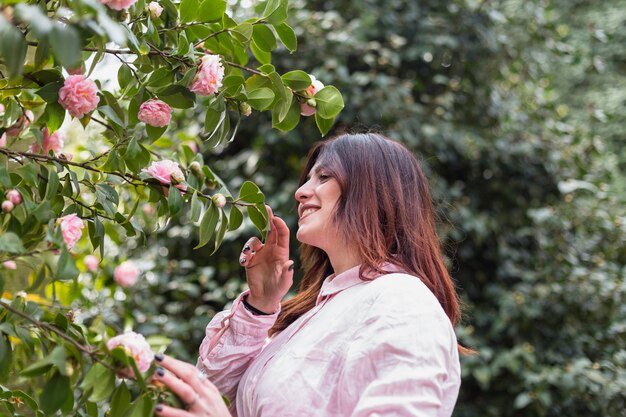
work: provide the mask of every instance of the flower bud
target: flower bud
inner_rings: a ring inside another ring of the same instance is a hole
[[[205,184],[208,189],[212,190],[216,188],[218,184],[217,183],[217,182],[207,178],[205,181]]]
[[[5,195],[8,200],[15,206],[19,205],[22,201],[21,195],[18,191],[14,189],[9,189],[11,190],[6,191]]]
[[[217,193],[219,194],[215,194],[212,198],[213,203],[219,208],[223,208],[226,204],[227,201],[225,196],[223,194]]]
[[[198,161],[194,161],[189,165],[189,168],[196,176],[200,177],[203,175],[202,170],[202,168],[199,162]]]
[[[2,263],[3,268],[7,269],[14,270],[17,268],[16,262],[11,260],[7,260]]]
[[[179,170],[174,170],[170,175],[172,184],[176,185],[181,183],[185,181],[185,178],[183,173]]]
[[[252,111],[252,109],[250,105],[246,102],[241,102],[239,105],[239,109],[242,115],[246,116],[246,117],[251,115]]]
[[[4,200],[1,205],[2,211],[6,213],[10,213],[14,208],[14,204],[9,200]]]
[[[163,8],[158,2],[154,1],[152,1],[146,5],[146,8],[152,18],[154,19],[158,18],[161,14],[163,10]]]
[[[316,100],[313,98],[309,98],[311,99],[308,99],[306,103],[308,103],[306,104],[312,107],[316,107]]]
[[[122,10],[119,15],[119,17],[121,21],[125,21],[129,18],[130,14],[129,14],[128,10]]]

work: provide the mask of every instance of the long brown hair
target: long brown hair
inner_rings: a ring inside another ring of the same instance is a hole
[[[351,242],[350,237],[359,236],[358,255],[361,260],[360,275],[363,280],[371,273],[384,274],[383,264],[390,263],[422,280],[437,298],[453,325],[460,320],[460,306],[453,283],[445,266],[435,227],[434,211],[427,181],[418,162],[411,152],[397,142],[375,133],[345,134],[316,144],[309,153],[299,184],[304,184],[309,172],[317,162],[326,173],[338,181],[341,191],[333,221],[343,235],[346,242]],[[271,335],[284,329],[314,306],[324,279],[333,272],[328,256],[321,249],[302,243],[300,253],[304,274],[296,296],[282,304],[282,309],[276,322],[270,331]]]

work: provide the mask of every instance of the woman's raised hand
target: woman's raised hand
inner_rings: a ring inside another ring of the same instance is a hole
[[[250,305],[264,312],[273,313],[278,309],[280,302],[293,283],[293,262],[289,258],[289,229],[282,219],[273,215],[271,208],[267,206],[270,224],[270,230],[264,245],[256,236],[248,240],[243,249],[240,256],[240,264],[246,268],[247,279],[250,290],[247,300]]]
[[[232,417],[218,389],[207,378],[201,371],[194,366],[185,362],[177,360],[159,353],[156,357],[159,364],[154,376],[156,380],[160,381],[179,397],[185,406],[184,410],[160,404],[156,406],[156,415],[164,417]]]

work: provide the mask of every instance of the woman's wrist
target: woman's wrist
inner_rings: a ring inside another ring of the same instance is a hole
[[[254,302],[254,300],[251,304],[249,294],[246,294],[242,299],[244,307],[255,315],[270,315],[274,314],[275,308],[269,308],[260,303]],[[265,312],[270,311],[272,312]]]

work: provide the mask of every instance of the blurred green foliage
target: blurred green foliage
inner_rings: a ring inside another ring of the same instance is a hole
[[[285,51],[274,62],[279,72],[289,66],[301,68],[340,89],[347,104],[333,131],[372,126],[411,146],[424,162],[438,203],[442,239],[466,309],[466,321],[458,329],[460,341],[480,354],[463,358],[463,382],[455,416],[625,416],[626,402],[626,201],[624,133],[626,9],[621,1],[541,0],[476,1],[472,0],[304,1],[292,1],[290,23],[300,37],[297,57]],[[141,332],[171,336],[177,354],[192,360],[203,334],[203,324],[244,286],[243,274],[237,264],[238,252],[253,228],[232,233],[216,255],[191,250],[197,242],[189,229],[172,223],[163,233],[149,237],[148,249],[130,247],[128,254],[155,262],[143,285],[131,290],[120,316],[136,322]],[[312,119],[286,135],[271,130],[270,118],[255,113],[230,146],[204,155],[206,163],[217,167],[234,187],[250,177],[262,188],[275,211],[295,229],[294,191],[303,156],[319,135]]]

